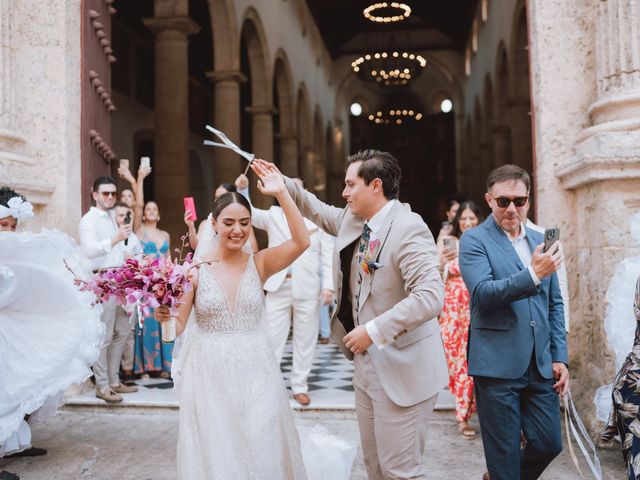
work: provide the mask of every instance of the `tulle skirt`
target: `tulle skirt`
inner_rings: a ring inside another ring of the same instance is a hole
[[[54,412],[63,391],[71,384],[82,382],[91,374],[89,366],[97,359],[105,328],[100,320],[101,307],[91,307],[93,295],[79,290],[73,283],[73,276],[64,266],[65,259],[75,273],[86,278],[90,273],[90,267],[71,238],[58,231],[43,230],[41,234],[0,232],[0,444],[19,431],[25,415],[30,414],[47,404],[36,416],[41,420]]]

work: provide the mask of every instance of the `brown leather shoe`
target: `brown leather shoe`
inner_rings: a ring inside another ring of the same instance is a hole
[[[324,345],[329,344],[330,340],[330,338],[328,337],[320,337],[317,343],[320,344]]]
[[[310,397],[305,393],[297,393],[299,394],[294,394],[293,397],[300,405],[304,406],[308,406],[310,403]]]
[[[121,384],[119,385],[110,387],[113,391],[120,394],[125,393],[133,393],[138,391],[138,387],[137,386],[133,386]]]
[[[488,472],[485,472],[482,477],[482,480],[490,480],[490,477]]]
[[[123,397],[111,389],[113,388],[108,387],[104,391],[96,387],[96,397],[102,399],[108,403],[118,403],[123,401]]]

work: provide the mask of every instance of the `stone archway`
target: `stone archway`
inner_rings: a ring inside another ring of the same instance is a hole
[[[285,52],[281,49],[277,52],[274,67],[273,89],[274,95],[274,103],[278,113],[276,142],[276,150],[279,154],[279,158],[275,159],[279,164],[283,172],[294,177],[299,175],[297,158],[298,154],[298,146],[296,132],[296,122],[295,101],[293,83],[290,65]]]
[[[533,174],[533,150],[532,133],[529,64],[529,44],[527,11],[525,2],[521,2],[520,6],[516,10],[514,20],[511,40],[510,57],[511,61],[510,66],[511,75],[509,89],[510,97],[508,117],[511,128],[511,158],[513,162]]]
[[[495,159],[494,166],[498,166],[511,163],[511,132],[508,120],[509,100],[509,66],[507,52],[504,42],[501,42],[497,48],[495,75],[496,82],[495,95],[495,115],[494,136],[493,140]]]
[[[490,74],[487,73],[484,80],[483,95],[484,114],[482,137],[483,175],[486,176],[494,168],[495,162],[495,152],[493,139],[495,123],[494,108],[494,96],[493,83]]]
[[[274,146],[273,141],[273,116],[274,112],[271,69],[265,32],[257,12],[254,8],[250,7],[245,13],[241,31],[241,69],[249,81],[247,95],[241,95],[241,112],[247,112],[249,115],[241,115],[241,121],[250,123],[241,126],[241,142],[244,148],[248,149],[261,158],[273,159]],[[257,206],[264,207],[270,204],[270,200],[256,192],[252,195]],[[250,132],[249,139],[243,138],[242,132]],[[246,59],[247,65],[243,65],[242,58]],[[251,182],[252,188],[255,186],[255,182]]]
[[[314,179],[312,143],[311,134],[311,117],[309,103],[309,97],[306,85],[302,82],[298,90],[296,107],[297,115],[298,149],[298,174],[304,180],[305,184],[309,186],[313,185]]]
[[[307,187],[312,191],[315,191],[316,195],[323,200],[326,199],[327,168],[325,154],[325,146],[323,122],[322,116],[319,105],[316,105],[314,114],[313,133],[314,171],[314,184]]]

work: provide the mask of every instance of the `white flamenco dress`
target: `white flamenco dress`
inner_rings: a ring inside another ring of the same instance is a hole
[[[264,314],[264,291],[252,255],[249,254],[248,263],[239,283],[234,306],[230,305],[220,284],[206,265],[201,266],[193,308],[185,331],[177,341],[172,371],[180,404],[180,413],[177,464],[178,480],[339,480],[348,478],[356,448],[317,427],[302,440],[306,454],[302,452],[284,382],[268,339]],[[208,241],[210,247],[215,241],[205,228],[205,233],[199,243],[196,259],[209,258],[199,247]],[[341,475],[326,476],[325,472],[345,472]]]
[[[30,430],[24,419],[25,415],[31,415],[30,423],[43,420],[55,412],[65,389],[72,384],[83,382],[91,373],[89,366],[97,359],[105,328],[100,320],[100,307],[91,307],[93,295],[79,291],[73,283],[74,277],[64,266],[65,259],[79,276],[87,273],[85,259],[72,239],[58,231],[44,230],[40,234],[0,232],[0,456],[24,450],[30,446]]]

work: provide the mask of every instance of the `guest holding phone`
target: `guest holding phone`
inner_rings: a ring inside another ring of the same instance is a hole
[[[473,379],[468,375],[467,356],[468,335],[470,320],[469,293],[461,276],[458,260],[458,240],[464,232],[478,225],[482,218],[479,207],[473,201],[466,201],[460,205],[451,223],[452,227],[451,234],[442,238],[443,250],[440,263],[445,285],[445,294],[443,310],[439,320],[449,373],[449,389],[456,399],[456,417],[460,434],[464,439],[474,439],[477,434],[476,430],[469,425],[470,416],[476,411],[473,388]]]

